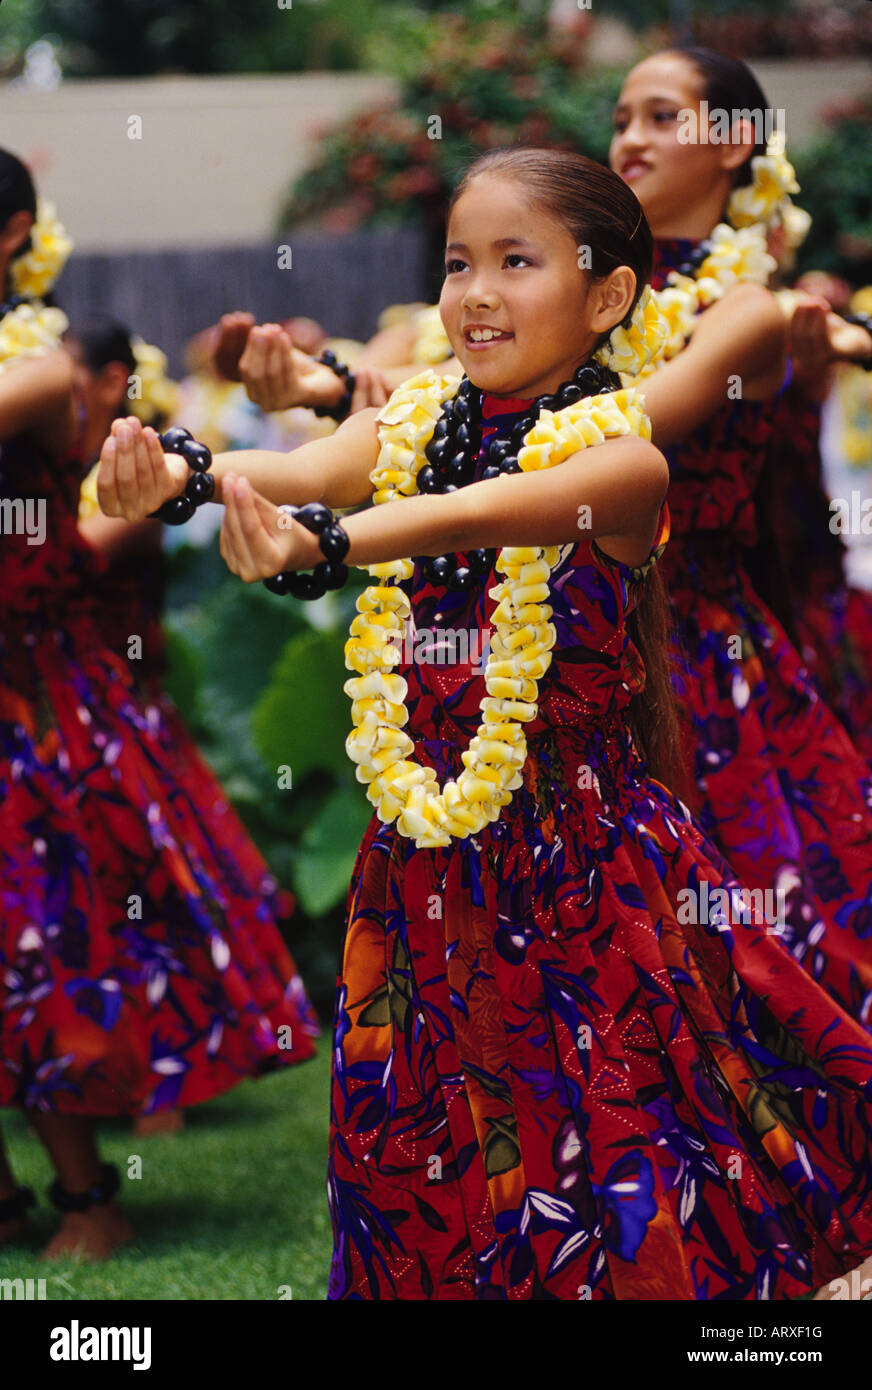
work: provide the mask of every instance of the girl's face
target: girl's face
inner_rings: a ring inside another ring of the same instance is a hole
[[[75,382],[84,407],[87,421],[85,447],[88,458],[96,451],[110,432],[112,422],[123,409],[129,380],[127,366],[118,362],[107,364],[101,371],[94,371],[88,366],[80,344],[70,332],[64,339],[64,345],[75,365]]]
[[[439,310],[453,349],[474,385],[498,396],[530,398],[555,391],[588,356],[604,327],[591,327],[592,302],[590,274],[579,267],[579,247],[566,227],[546,211],[529,203],[517,181],[488,174],[476,178],[455,204],[448,227],[445,277]]]
[[[678,118],[681,111],[694,110],[699,131],[700,104],[704,95],[704,80],[690,61],[674,53],[661,53],[642,62],[629,72],[614,112],[614,133],[610,148],[610,166],[628,184],[639,199],[655,236],[705,237],[721,218],[733,184],[733,171],[745,156],[746,148],[739,144],[691,142],[681,143],[678,130],[694,128]]]

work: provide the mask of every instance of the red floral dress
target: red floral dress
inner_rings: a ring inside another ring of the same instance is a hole
[[[564,547],[550,584],[557,643],[529,734],[524,783],[493,825],[444,849],[422,850],[373,817],[354,869],[336,1009],[328,1186],[334,1230],[331,1299],[752,1299],[796,1296],[853,1266],[872,1248],[872,1041],[805,973],[777,937],[749,923],[684,925],[683,893],[738,886],[679,800],[645,773],[628,734],[625,709],[645,678],[625,622],[667,537],[666,511],[648,564],[636,570],[607,558],[592,541]],[[461,754],[480,720],[482,652],[493,607],[493,573],[471,594],[455,594],[426,583],[418,566],[409,585],[415,628],[473,634],[469,660],[403,666],[416,756],[445,778],[462,772]],[[484,398],[486,423],[507,430],[524,404]]]
[[[288,904],[178,721],[170,725],[164,708],[134,686],[126,661],[106,644],[95,594],[95,553],[77,531],[77,511],[83,467],[77,453],[56,461],[17,438],[0,450],[3,495],[44,501],[46,530],[42,545],[19,533],[0,537],[0,1104],[95,1116],[131,1114],[193,1104],[233,1087],[239,1080],[312,1056],[318,1022],[276,927]]]
[[[784,939],[797,958],[852,1016],[872,1028],[872,781],[868,765],[819,694],[779,622],[755,592],[742,557],[757,541],[755,491],[777,416],[778,402],[727,401],[718,413],[678,445],[665,449],[670,467],[669,501],[673,536],[663,565],[676,626],[673,643],[674,685],[687,720],[698,798],[693,809],[739,878],[750,888],[772,889],[783,909]],[[660,243],[655,287],[689,243]]]

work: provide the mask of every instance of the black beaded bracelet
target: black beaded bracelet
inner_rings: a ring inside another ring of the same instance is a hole
[[[62,1213],[87,1212],[91,1207],[107,1205],[115,1196],[120,1188],[120,1179],[118,1170],[113,1164],[103,1163],[100,1169],[100,1180],[83,1193],[73,1193],[63,1188],[58,1180],[54,1181],[48,1191],[49,1201]]]
[[[190,519],[198,507],[211,500],[215,490],[215,478],[207,472],[212,463],[212,455],[207,446],[195,440],[188,430],[178,426],[173,426],[158,437],[164,453],[177,454],[184,458],[192,472],[182,493],[164,503],[150,516],[171,525],[181,525]]]
[[[872,316],[862,313],[844,315],[845,322],[863,328],[872,338]],[[859,366],[866,371],[872,371],[872,352],[870,356],[864,359],[853,359],[853,365]]]
[[[340,362],[333,352],[325,349],[317,360],[323,365],[327,366],[338,376],[345,386],[344,394],[335,406],[317,406],[313,408],[316,415],[320,417],[330,417],[340,423],[349,415],[355,384],[355,378],[348,366]]]
[[[331,510],[321,503],[309,503],[299,508],[284,506],[281,511],[318,536],[320,548],[326,559],[315,567],[311,574],[288,571],[282,572],[263,581],[270,591],[279,595],[309,600],[319,599],[329,590],[337,590],[344,585],[348,577],[348,567],[342,563],[349,549],[350,541],[346,531],[335,519]]]

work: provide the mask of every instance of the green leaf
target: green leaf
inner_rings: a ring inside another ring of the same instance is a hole
[[[301,778],[312,769],[319,768],[345,773],[348,767],[345,740],[350,729],[350,705],[342,688],[349,675],[344,663],[344,639],[342,634],[309,631],[289,640],[272,672],[270,683],[253,709],[252,726],[256,746],[272,770],[289,765],[293,779]]]
[[[262,585],[248,586],[232,581],[220,588],[206,607],[204,617],[211,629],[209,643],[203,659],[204,680],[213,699],[210,712],[215,721],[243,714],[248,717],[262,693],[270,673],[289,638],[307,630],[298,605],[271,594]]]
[[[328,799],[304,832],[295,859],[293,886],[304,912],[314,917],[321,916],[342,901],[346,895],[359,846],[372,812],[362,788],[355,782],[350,788],[338,788]]]
[[[164,679],[164,688],[188,725],[196,728],[201,722],[201,710],[199,698],[201,679],[201,665],[196,648],[182,632],[164,623],[164,632],[167,667]]]

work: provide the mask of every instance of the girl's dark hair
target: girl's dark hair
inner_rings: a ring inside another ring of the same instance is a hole
[[[0,229],[5,228],[10,219],[19,211],[28,211],[35,220],[37,204],[35,187],[26,166],[12,153],[4,149],[0,149]],[[32,247],[29,235],[14,253],[12,259],[25,254]]]
[[[121,324],[106,316],[95,316],[81,323],[74,324],[69,331],[69,336],[79,344],[86,367],[97,374],[109,364],[115,362],[123,364],[131,374],[136,370],[136,362],[129,331]]]
[[[628,720],[634,741],[651,774],[686,801],[693,797],[693,789],[688,768],[685,764],[677,703],[671,677],[669,639],[673,624],[670,605],[664,581],[656,565],[647,574],[639,603],[628,615],[626,624],[628,635],[642,657],[646,673],[646,685],[642,692],[632,696],[628,709]]]
[[[608,168],[578,154],[550,149],[521,147],[491,152],[478,159],[467,171],[452,198],[448,213],[473,180],[485,174],[517,180],[530,200],[563,223],[579,245],[589,247],[592,278],[602,278],[619,265],[629,265],[636,277],[635,296],[623,323],[628,324],[637,301],[651,275],[653,252],[652,236],[640,204],[630,188]],[[627,630],[646,667],[645,690],[632,697],[627,716],[634,739],[653,776],[682,794],[684,790],[677,709],[668,666],[669,606],[663,582],[655,566],[647,575],[639,603],[627,617]]]
[[[636,284],[634,299],[623,322],[628,325],[636,303],[650,277],[653,260],[653,239],[639,201],[627,185],[609,169],[577,153],[534,147],[516,147],[492,151],[480,157],[469,167],[453,195],[448,210],[448,215],[474,179],[484,175],[513,179],[523,186],[529,200],[545,209],[565,225],[579,247],[590,248],[590,276],[600,280],[618,266],[627,265],[635,272]]]
[[[752,181],[751,158],[766,153],[765,114],[769,107],[766,97],[756,78],[748,66],[740,60],[705,47],[687,45],[664,50],[682,57],[694,66],[703,82],[703,97],[708,103],[710,110],[759,112],[759,120],[755,122],[755,132],[760,136],[746,159],[735,172],[735,186],[747,185]]]

